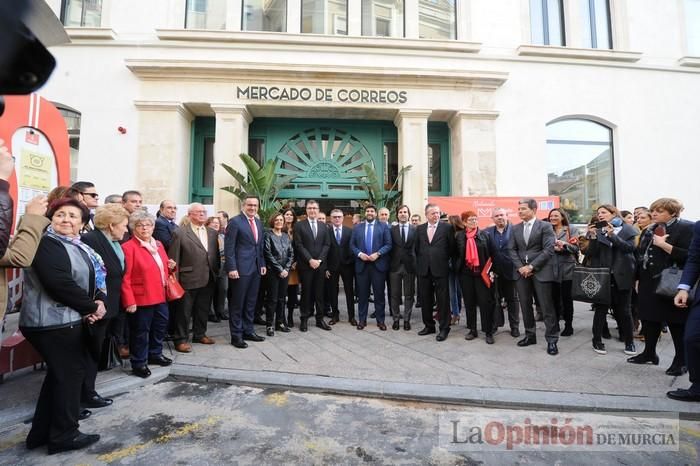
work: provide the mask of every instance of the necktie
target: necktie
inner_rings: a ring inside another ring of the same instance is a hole
[[[201,226],[197,228],[198,232],[198,236],[204,248],[204,249],[208,251],[208,240],[206,231],[206,227],[202,226]]]
[[[430,224],[428,226],[428,237],[429,243],[431,243],[435,233],[436,225]]]
[[[311,221],[311,227],[314,240],[315,238],[316,240],[317,234],[316,223],[315,221]]]
[[[248,218],[249,222],[254,238],[256,244],[258,241],[258,234],[256,226],[253,218]]]
[[[401,227],[402,233],[402,239],[405,244],[406,240],[406,225],[402,225]]]
[[[336,233],[335,237],[338,244],[340,245],[341,241],[341,239],[340,228],[336,228]]]
[[[372,251],[372,244],[373,228],[373,224],[371,223],[367,223],[366,233],[365,244],[366,253],[371,255]]]
[[[528,244],[531,231],[531,225],[529,222],[525,224],[524,229],[524,238],[526,246]]]

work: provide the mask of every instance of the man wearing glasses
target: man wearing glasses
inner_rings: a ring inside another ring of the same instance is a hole
[[[94,216],[94,209],[98,207],[99,196],[93,183],[85,181],[78,181],[71,186],[70,190],[77,200],[87,207],[90,211],[90,220],[85,224],[81,233],[86,233],[95,229],[93,220]]]

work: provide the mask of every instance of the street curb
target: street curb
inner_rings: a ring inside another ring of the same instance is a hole
[[[269,387],[347,395],[467,405],[496,408],[536,409],[562,411],[627,412],[677,412],[682,419],[700,420],[700,403],[685,403],[663,398],[546,391],[467,386],[419,384],[344,378],[292,373],[214,368],[175,363],[171,368],[170,375],[217,382]]]
[[[168,367],[158,368],[152,369],[152,374],[149,378],[144,379],[130,375],[126,372],[121,376],[107,380],[100,381],[99,376],[96,383],[96,389],[101,396],[109,397],[132,390],[139,387],[156,383],[168,377],[170,372]],[[0,418],[0,431],[18,424],[24,423],[30,420],[34,413],[36,400],[34,398],[29,404],[25,403],[10,409],[6,409],[2,410]]]

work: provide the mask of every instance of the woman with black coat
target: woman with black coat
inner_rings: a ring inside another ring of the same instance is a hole
[[[678,376],[687,371],[683,343],[683,337],[688,313],[686,309],[680,309],[674,306],[672,297],[658,296],[655,292],[662,271],[675,265],[680,269],[684,268],[693,234],[693,223],[680,219],[679,216],[683,208],[679,201],[669,198],[662,198],[655,201],[650,207],[653,224],[646,228],[640,241],[637,253],[639,264],[638,307],[639,317],[642,322],[645,345],[644,351],[638,355],[627,360],[631,363],[642,364],[650,363],[658,366],[659,359],[656,353],[656,345],[660,335],[663,322],[667,323],[671,333],[675,349],[675,354],[672,364],[666,371],[667,375]]]
[[[572,295],[573,272],[578,259],[579,248],[577,244],[577,238],[571,234],[568,218],[563,209],[555,208],[549,212],[548,219],[554,230],[555,236],[555,254],[551,260],[554,266],[556,281],[552,283],[552,296],[558,320],[565,320],[565,326],[560,336],[571,336],[573,332],[572,322],[574,309]]]
[[[456,233],[457,257],[454,261],[454,268],[460,282],[467,320],[468,333],[464,336],[466,340],[472,340],[478,337],[476,308],[478,304],[480,312],[481,327],[486,336],[485,340],[487,344],[494,344],[493,327],[494,300],[492,291],[486,284],[482,276],[483,269],[491,257],[491,249],[488,235],[478,228],[478,216],[472,211],[468,211],[461,214],[461,218],[467,228]]]
[[[633,339],[633,333],[630,307],[631,303],[631,293],[634,286],[636,265],[635,253],[635,239],[638,233],[636,229],[622,221],[615,206],[605,204],[597,208],[597,222],[589,226],[587,236],[589,243],[586,253],[588,264],[592,267],[608,268],[610,271],[611,295],[611,304],[594,304],[593,335],[592,343],[594,351],[599,354],[607,354],[605,346],[602,342],[602,337],[606,322],[608,307],[612,308],[619,328],[620,336],[625,342],[625,354],[635,355],[636,351]]]
[[[263,251],[268,271],[266,275],[268,287],[266,313],[267,336],[274,336],[275,329],[282,332],[289,332],[285,317],[285,298],[287,294],[289,274],[294,260],[294,254],[291,240],[284,230],[285,224],[285,217],[281,212],[271,217],[269,224],[272,228],[265,232],[264,247]]]
[[[122,279],[124,272],[124,255],[119,243],[127,231],[128,213],[120,204],[107,204],[98,208],[95,213],[94,222],[96,229],[82,235],[81,240],[90,247],[102,258],[106,271],[106,285],[107,295],[105,303],[106,315],[92,326],[88,339],[89,355],[86,366],[86,374],[82,389],[81,404],[88,408],[99,408],[111,405],[113,400],[100,396],[95,389],[95,383],[99,361],[108,328],[112,322],[112,318],[117,316],[120,311],[120,298]]]

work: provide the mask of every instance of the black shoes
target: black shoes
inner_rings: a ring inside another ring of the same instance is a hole
[[[533,337],[527,336],[517,342],[517,346],[521,347],[525,347],[531,345],[536,345],[537,343],[536,337]]]
[[[404,321],[404,329],[405,331],[409,331],[411,330],[411,326],[409,321]]]
[[[612,337],[610,333],[609,329],[604,329],[602,333],[602,338],[605,339],[609,340],[613,338]]]
[[[291,332],[290,331],[290,330],[285,323],[279,323],[275,325],[275,330],[285,333]]]
[[[266,334],[268,337],[272,337],[275,335],[275,331],[273,327],[272,326],[268,326],[266,329]]]
[[[248,344],[240,338],[233,338],[231,341],[231,345],[235,347],[240,349],[244,349],[248,347]]]
[[[92,413],[90,410],[86,409],[82,409],[79,414],[78,419],[80,421],[84,420],[90,417]]]
[[[470,341],[475,339],[478,337],[478,333],[475,331],[469,331],[465,336],[465,340]]]
[[[332,329],[324,320],[317,320],[316,323],[316,327],[323,329],[328,331]]]
[[[303,332],[307,332],[308,328],[306,319],[302,319],[300,322],[299,327],[300,331]]]
[[[101,408],[106,407],[112,405],[113,401],[112,399],[102,397],[98,394],[96,394],[91,397],[85,401],[81,402],[81,405],[87,408]]]
[[[369,317],[372,319],[375,319],[376,317],[376,312],[372,312]]]
[[[560,336],[564,336],[564,337],[573,335],[573,328],[570,326],[565,326],[564,330],[560,333]]]
[[[171,365],[173,361],[169,358],[161,354],[160,356],[156,357],[151,357],[148,359],[148,363],[153,365],[157,365],[163,367],[169,366]]]
[[[50,455],[66,451],[81,449],[86,447],[100,440],[100,435],[94,434],[91,435],[80,433],[71,440],[66,442],[49,444],[48,447],[48,454]]]
[[[668,375],[671,376],[681,376],[686,373],[687,373],[687,367],[685,366],[681,366],[673,364],[664,372]]]
[[[214,323],[219,323],[221,322],[221,318],[220,317],[213,314],[210,314],[208,317],[208,321]]]
[[[548,344],[547,353],[550,355],[556,355],[558,354],[558,350],[557,343],[555,342],[551,342],[549,343]]]
[[[635,364],[648,364],[659,365],[659,359],[658,355],[654,354],[653,356],[649,356],[643,352],[635,356],[628,358],[627,362]]]
[[[141,366],[143,367],[133,367],[132,369],[132,373],[137,376],[143,378],[148,378],[151,374],[151,373],[150,369],[146,366]]]
[[[244,334],[242,338],[244,339],[242,340],[257,342],[261,342],[265,340],[265,338],[260,336],[255,333],[250,333],[252,334]]]
[[[439,334],[436,337],[436,341],[441,342],[447,339],[448,335],[450,331],[450,327],[446,327],[446,328],[440,330]]]
[[[607,351],[605,345],[601,342],[592,341],[594,342],[592,344],[594,352],[603,355],[607,354]]]
[[[363,330],[366,326],[367,325],[366,321],[360,321],[357,325],[357,330]]]
[[[358,324],[357,320],[354,318],[350,318],[349,320],[349,324],[356,327]]]
[[[492,334],[487,334],[485,338],[486,343],[489,344],[494,344],[495,342],[494,338]]]
[[[264,326],[268,323],[259,316],[255,316],[254,319],[253,323],[256,325],[260,325]]]
[[[391,328],[394,330],[397,330],[401,328],[401,325],[398,320],[395,320],[393,324],[391,324]]]
[[[634,343],[630,343],[625,345],[624,353],[628,355],[635,355],[637,354],[636,347]]]
[[[435,327],[425,327],[420,331],[419,330],[418,335],[422,336],[436,333],[436,331]]]
[[[520,333],[518,328],[517,327],[515,328],[511,328],[511,329],[510,333],[513,338],[516,338],[520,336]]]
[[[671,399],[679,401],[696,402],[700,401],[700,394],[696,394],[686,389],[679,389],[667,392],[667,397]]]

